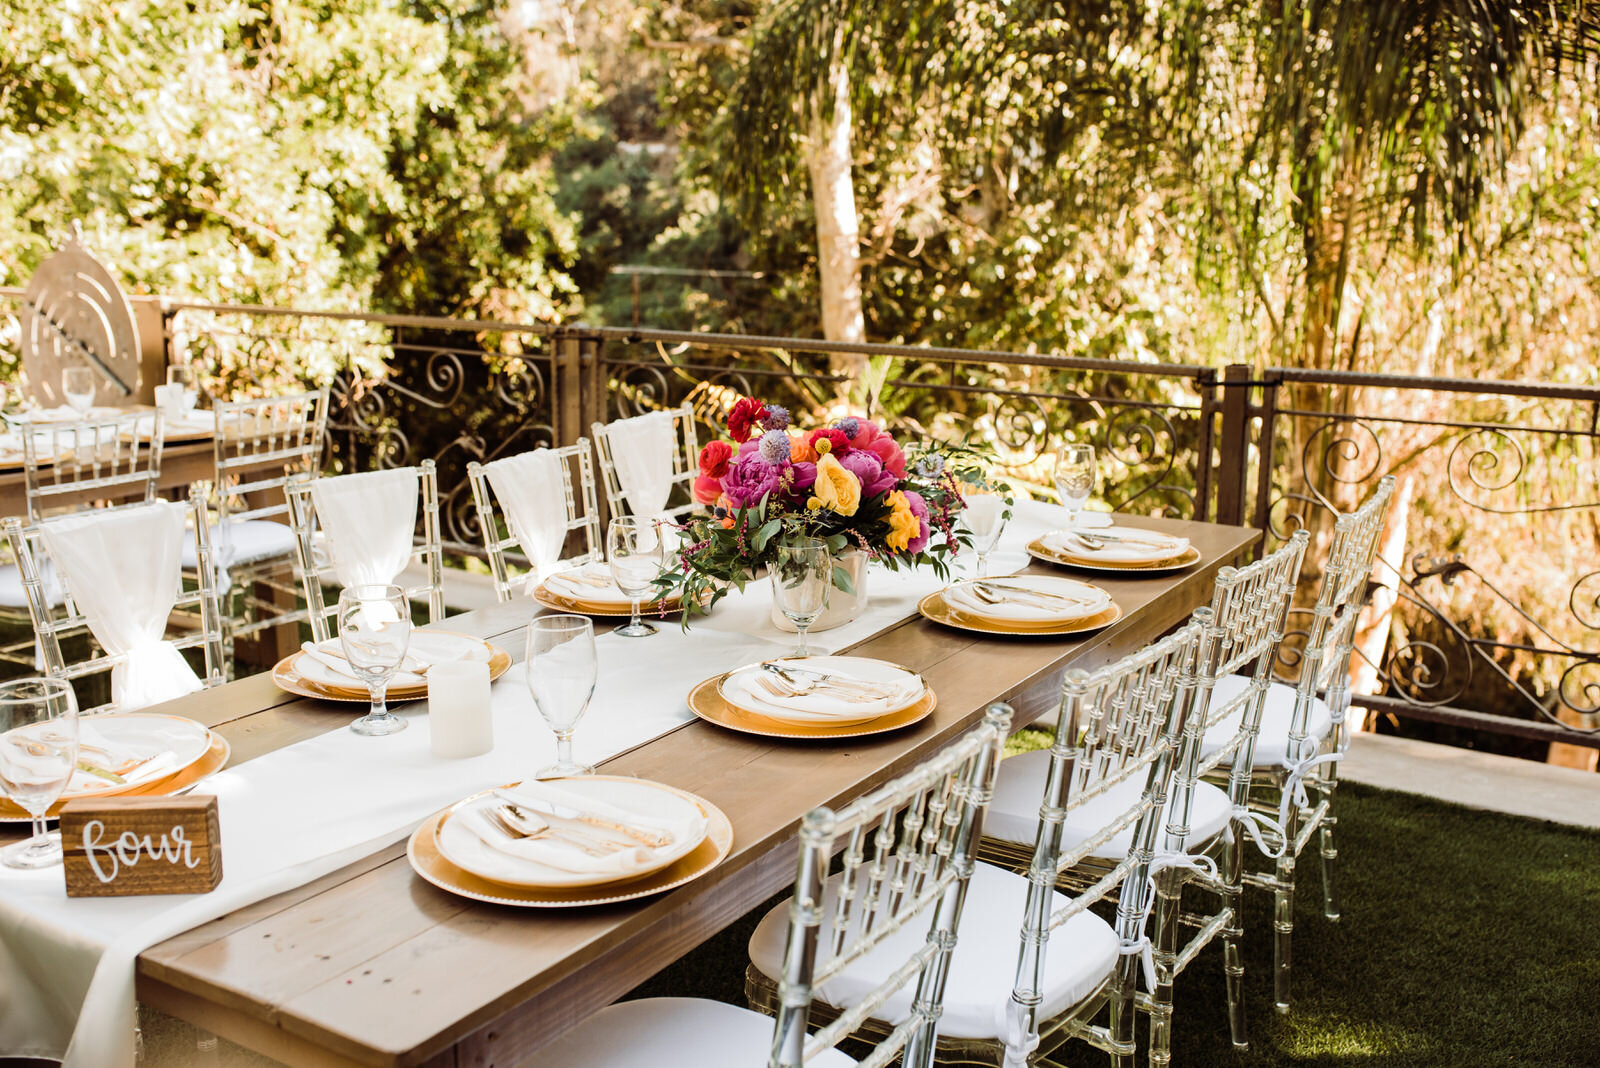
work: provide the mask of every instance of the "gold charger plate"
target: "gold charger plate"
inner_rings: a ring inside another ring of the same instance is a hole
[[[931,714],[937,703],[936,693],[925,686],[923,696],[907,708],[863,722],[833,726],[797,724],[742,709],[728,702],[719,692],[721,683],[728,672],[703,681],[692,689],[687,699],[688,706],[697,717],[721,727],[755,735],[788,739],[825,740],[863,736],[893,731],[917,723]]]
[[[1191,566],[1201,558],[1199,551],[1191,545],[1185,552],[1169,559],[1148,562],[1130,563],[1126,562],[1118,563],[1099,560],[1058,551],[1045,545],[1042,538],[1038,538],[1028,544],[1027,551],[1030,556],[1045,562],[1105,573],[1148,572],[1156,573],[1182,569]]]
[[[630,607],[610,602],[599,602],[567,597],[549,590],[542,584],[533,591],[533,599],[541,605],[559,611],[606,618],[630,618],[632,613]],[[640,616],[674,614],[680,610],[681,602],[677,597],[640,603]]]
[[[973,632],[1007,636],[1061,636],[1092,632],[1106,627],[1118,621],[1122,615],[1121,607],[1113,602],[1108,608],[1095,615],[1065,622],[1031,625],[1009,621],[991,620],[951,607],[943,597],[943,591],[936,591],[922,598],[918,606],[919,613],[935,623]]]
[[[688,883],[714,869],[730,852],[733,839],[732,824],[720,809],[699,796],[659,783],[652,783],[696,803],[707,817],[707,835],[693,851],[666,867],[643,877],[595,886],[566,889],[540,889],[511,886],[482,879],[451,864],[439,851],[436,842],[437,827],[456,805],[432,815],[412,834],[406,852],[414,871],[426,881],[447,892],[489,903],[532,908],[556,908],[606,905],[661,893]]]
[[[345,702],[368,702],[370,697],[364,688],[332,686],[307,678],[299,673],[295,665],[301,652],[297,651],[274,665],[272,678],[275,685],[284,691],[306,697]],[[491,651],[489,665],[491,681],[496,680],[508,670],[512,662],[509,654],[491,643],[483,642]],[[420,686],[392,687],[386,693],[386,701],[405,701],[427,698],[426,683]],[[471,639],[471,635],[456,635]],[[433,632],[455,634],[457,632]]]
[[[93,797],[172,796],[186,791],[207,777],[226,766],[231,751],[228,741],[212,730],[210,746],[202,757],[185,768],[167,777],[125,789],[115,794],[99,793]],[[8,799],[0,799],[0,823],[26,822],[32,817]],[[72,798],[64,798],[54,803],[47,812],[46,818],[57,818],[60,808]]]

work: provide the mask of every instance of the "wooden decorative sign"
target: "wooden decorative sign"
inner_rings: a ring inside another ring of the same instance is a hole
[[[73,800],[61,808],[60,817],[67,896],[119,896],[200,893],[212,891],[223,878],[217,800],[215,796],[137,797]]]

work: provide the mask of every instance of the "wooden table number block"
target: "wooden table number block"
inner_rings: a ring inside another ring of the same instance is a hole
[[[217,797],[211,796],[81,799],[67,803],[60,812],[67,896],[119,896],[211,892],[223,878]]]

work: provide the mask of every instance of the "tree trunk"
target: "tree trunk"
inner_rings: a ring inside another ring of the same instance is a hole
[[[852,182],[852,118],[847,74],[838,66],[830,74],[832,113],[826,117],[820,103],[813,109],[808,155],[817,230],[821,312],[824,337],[828,340],[858,342],[865,340],[860,273],[860,241],[858,217]],[[835,373],[857,376],[865,362],[865,357],[842,354],[830,360]]]
[[[1351,695],[1374,694],[1381,689],[1379,674],[1390,632],[1393,609],[1397,602],[1400,574],[1406,563],[1406,544],[1409,513],[1414,492],[1414,479],[1408,475],[1401,481],[1391,502],[1372,576],[1378,587],[1357,622],[1354,638],[1354,653],[1349,670]],[[1368,713],[1352,709],[1348,721],[1350,731],[1366,730]]]

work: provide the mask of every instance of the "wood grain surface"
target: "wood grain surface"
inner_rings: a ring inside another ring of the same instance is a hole
[[[718,870],[676,891],[637,903],[556,914],[474,903],[437,890],[413,875],[401,842],[315,882],[226,916],[150,949],[139,960],[138,990],[141,1001],[292,1065],[509,1065],[524,1062],[560,1032],[621,995],[792,882],[798,820],[814,806],[842,804],[920,761],[973,725],[992,701],[1009,702],[1018,727],[1055,708],[1062,674],[1070,667],[1092,668],[1140,648],[1207,602],[1217,569],[1241,559],[1260,537],[1254,529],[1171,520],[1133,519],[1133,524],[1189,537],[1203,558],[1181,574],[1090,577],[1110,592],[1126,613],[1114,626],[1089,636],[1009,638],[955,631],[912,616],[852,649],[920,671],[940,697],[933,716],[904,732],[832,742],[794,742],[736,734],[696,720],[604,762],[605,773],[652,778],[702,795],[726,811],[734,823],[734,850]],[[161,710],[190,715],[227,737],[239,762],[348,723],[348,711],[283,694],[257,677],[171,703]],[[539,608],[525,600],[453,617],[444,626],[521,650],[512,636]],[[726,669],[708,636],[706,675]],[[1057,573],[1037,562],[1030,571]]]
[[[214,889],[223,878],[217,799],[214,795],[180,797],[116,797],[74,800],[62,807],[59,823],[63,849],[63,866],[67,897],[206,893]]]

